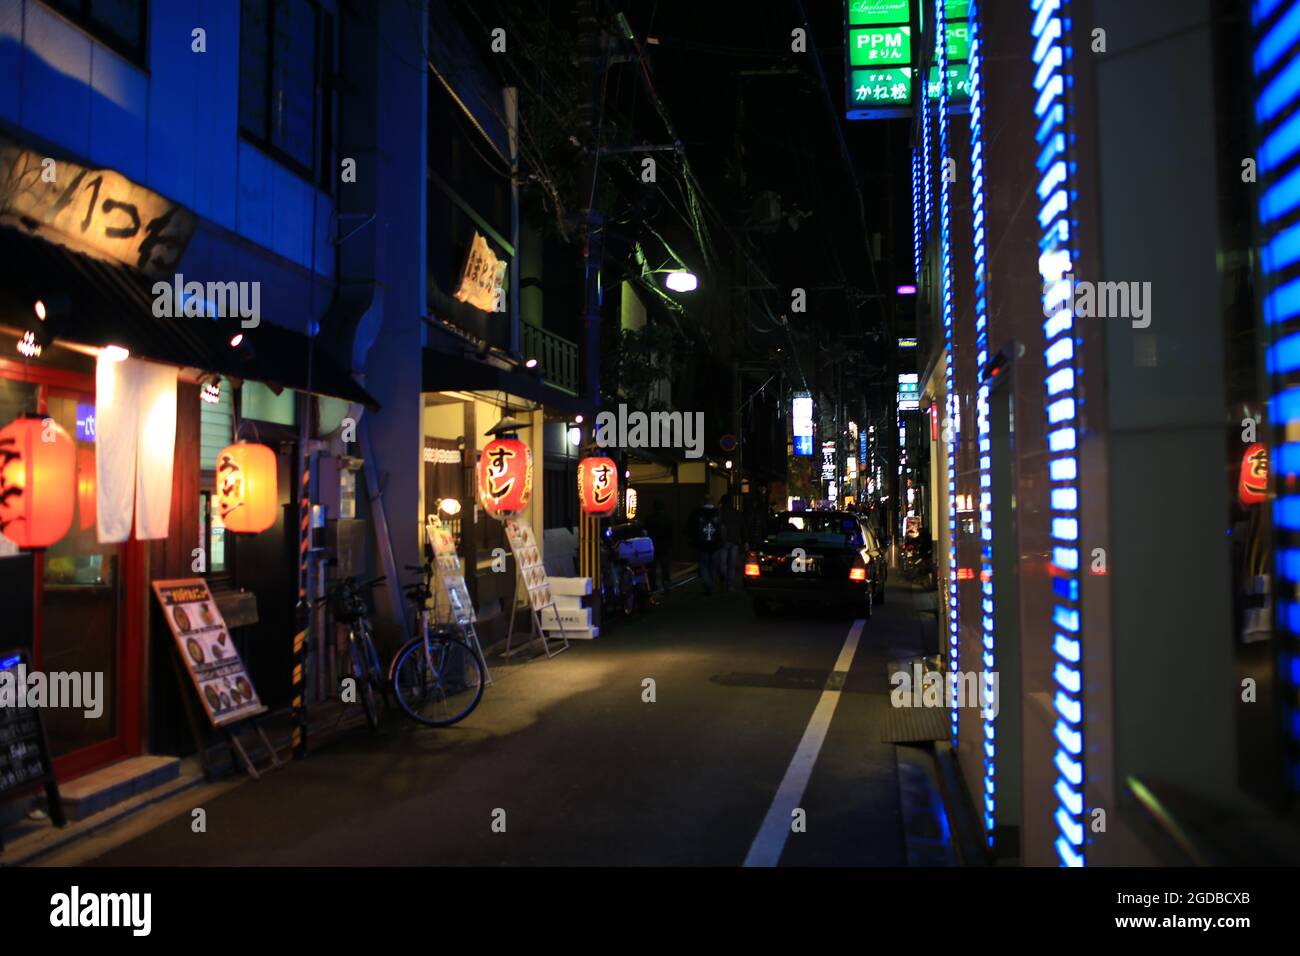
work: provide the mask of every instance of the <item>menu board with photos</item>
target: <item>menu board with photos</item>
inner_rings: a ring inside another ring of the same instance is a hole
[[[465,580],[461,560],[456,550],[455,540],[450,530],[431,516],[428,525],[428,535],[433,548],[438,575],[449,600],[453,619],[456,624],[463,626],[473,623],[477,616]]]
[[[0,651],[0,678],[4,686],[4,693],[0,693],[0,799],[11,792],[16,794],[45,784],[53,790],[54,775],[40,714],[37,708],[19,704],[17,683],[26,680],[30,672],[26,650]],[[56,823],[62,824],[62,808],[57,805],[57,789],[51,793],[51,811]]]
[[[528,593],[531,607],[535,611],[553,604],[549,581],[536,535],[527,521],[517,518],[507,518],[504,523],[506,534],[515,557],[519,577],[524,583]]]
[[[266,712],[255,690],[206,582],[202,578],[154,581],[153,588],[198,695],[213,727],[220,727]]]

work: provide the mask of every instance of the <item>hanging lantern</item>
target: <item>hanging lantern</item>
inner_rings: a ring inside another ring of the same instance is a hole
[[[1267,499],[1268,483],[1268,449],[1264,443],[1253,443],[1244,452],[1240,466],[1238,491],[1240,504],[1246,506],[1262,502]]]
[[[84,531],[95,527],[97,518],[96,475],[96,463],[94,448],[78,447],[76,452],[77,466],[77,500],[79,529]]]
[[[236,533],[260,533],[274,525],[279,509],[278,496],[277,455],[269,448],[260,444],[239,442],[224,449],[217,457],[216,474],[217,511],[226,530]]]
[[[577,471],[578,491],[581,509],[585,513],[598,516],[611,514],[616,508],[618,503],[618,467],[612,459],[602,456],[583,458],[579,463]]]
[[[70,529],[74,515],[76,483],[76,460],[74,443],[65,431],[50,418],[23,417],[15,420],[0,430],[0,533],[22,549],[46,548],[61,539]]]
[[[533,476],[532,452],[528,445],[513,435],[505,435],[494,439],[484,446],[479,461],[477,478],[480,501],[489,515],[499,518],[521,511],[527,506],[531,496]]]

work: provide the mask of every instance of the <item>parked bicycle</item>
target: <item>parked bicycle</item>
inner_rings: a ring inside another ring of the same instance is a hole
[[[601,555],[602,565],[601,584],[603,608],[607,614],[631,617],[638,611],[648,609],[654,602],[648,572],[654,561],[654,544],[639,525],[628,523],[607,528],[602,539]]]
[[[407,570],[421,571],[420,581],[403,588],[405,594],[416,610],[417,636],[398,649],[391,668],[391,684],[400,707],[414,720],[430,726],[448,726],[465,718],[478,704],[483,694],[485,666],[476,651],[463,641],[435,624],[431,607],[433,567],[427,562],[420,566],[407,566]]]
[[[347,627],[348,660],[358,697],[363,706],[366,718],[372,730],[378,729],[381,710],[385,703],[387,683],[373,640],[374,631],[370,619],[366,594],[386,578],[382,576],[359,584],[353,577],[342,578],[332,584],[324,597],[313,603],[313,608],[327,603],[334,621]]]

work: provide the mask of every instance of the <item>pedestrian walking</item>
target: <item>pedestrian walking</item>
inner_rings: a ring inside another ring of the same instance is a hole
[[[687,522],[687,532],[697,553],[698,571],[705,594],[712,594],[715,586],[715,571],[719,550],[723,543],[723,531],[719,513],[713,501],[706,494],[701,508],[694,510]]]

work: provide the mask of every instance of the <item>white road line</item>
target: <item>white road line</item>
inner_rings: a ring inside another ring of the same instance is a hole
[[[841,694],[839,689],[824,689],[769,809],[744,861],[744,867],[773,867],[778,863],[791,830],[792,814],[799,806],[827,733]],[[834,671],[845,673],[849,670],[866,620],[858,619],[853,623],[835,664]]]

